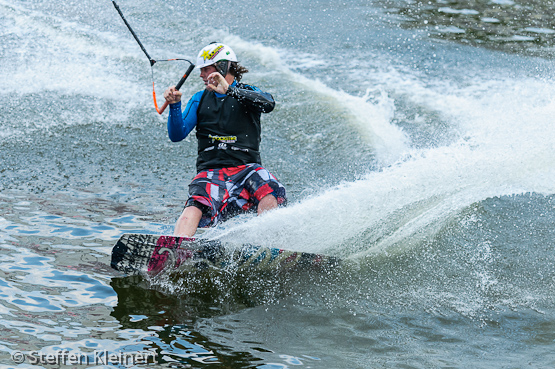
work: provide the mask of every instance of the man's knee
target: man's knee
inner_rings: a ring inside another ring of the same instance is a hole
[[[275,208],[277,208],[278,204],[277,200],[275,196],[271,194],[268,194],[262,198],[259,202],[258,207],[258,214],[262,214],[263,212],[271,210]]]

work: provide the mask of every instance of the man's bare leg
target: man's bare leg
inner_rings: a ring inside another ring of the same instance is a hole
[[[187,237],[191,237],[195,234],[202,216],[202,211],[198,208],[194,206],[187,206],[183,211],[181,215],[177,221],[174,232],[175,236]]]
[[[174,232],[174,235],[184,237],[191,237],[195,234],[202,216],[202,211],[194,206],[187,206],[184,210],[177,221]],[[278,205],[277,200],[273,195],[269,194],[260,200],[258,207],[258,215],[270,210],[277,208]]]
[[[260,215],[265,212],[273,209],[277,208],[278,205],[277,200],[273,195],[269,194],[267,195],[261,199],[258,205],[258,215]]]

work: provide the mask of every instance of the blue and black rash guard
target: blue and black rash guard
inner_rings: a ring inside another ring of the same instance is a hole
[[[225,95],[206,90],[198,92],[190,99],[184,111],[181,112],[181,102],[170,105],[170,114],[168,118],[168,134],[171,141],[176,142],[183,140],[196,126],[198,145],[197,170],[233,167],[250,163],[256,163],[261,164],[259,149],[261,127],[260,122],[261,113],[271,112],[275,106],[275,102],[270,94],[263,92],[256,87],[234,82]]]

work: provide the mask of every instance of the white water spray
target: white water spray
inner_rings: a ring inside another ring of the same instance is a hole
[[[306,251],[354,257],[358,255],[389,250],[393,247],[407,247],[422,237],[429,236],[459,212],[474,203],[490,197],[534,192],[544,194],[555,194],[555,151],[552,146],[555,139],[555,90],[549,81],[535,80],[507,80],[488,83],[486,90],[481,83],[461,89],[450,87],[448,91],[428,91],[428,96],[445,95],[445,100],[427,100],[428,107],[435,107],[463,131],[462,138],[447,146],[416,151],[405,161],[376,172],[369,173],[364,179],[340,185],[311,198],[241,224],[225,226],[214,232],[213,236],[240,242],[248,242]],[[422,98],[420,88],[417,95]]]

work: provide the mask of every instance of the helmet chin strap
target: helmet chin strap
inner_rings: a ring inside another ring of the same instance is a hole
[[[223,60],[216,62],[214,65],[217,71],[225,78],[228,73],[231,62],[226,60]]]

